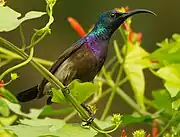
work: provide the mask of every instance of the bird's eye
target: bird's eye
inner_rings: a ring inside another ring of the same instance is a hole
[[[114,14],[113,12],[110,16],[112,17],[110,18],[115,18],[116,16],[115,12]]]

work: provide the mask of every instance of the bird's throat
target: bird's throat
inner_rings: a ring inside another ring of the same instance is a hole
[[[93,51],[96,56],[98,56],[103,57],[107,55],[108,44],[111,36],[107,30],[105,28],[101,27],[102,28],[98,27],[100,28],[95,27],[86,37],[87,45],[88,43],[88,48]]]

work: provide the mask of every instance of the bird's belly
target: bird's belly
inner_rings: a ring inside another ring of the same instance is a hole
[[[71,81],[75,79],[79,79],[83,82],[92,81],[96,74],[99,73],[96,71],[100,69],[97,69],[100,67],[98,63],[99,63],[97,58],[91,51],[82,49],[72,55],[66,60],[62,63],[56,72],[55,75],[64,85],[68,85]]]

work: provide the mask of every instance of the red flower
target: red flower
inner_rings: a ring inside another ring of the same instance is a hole
[[[0,89],[3,89],[4,87],[4,81],[2,80],[0,80]]]
[[[130,9],[127,5],[126,7],[116,8],[113,9],[116,11],[118,11],[123,10],[121,11],[126,12],[130,10]]]
[[[127,5],[125,8],[124,6],[124,8],[126,12],[131,10],[130,9]]]
[[[122,24],[122,25],[127,32],[132,32],[132,30],[129,24],[125,22]]]
[[[151,137],[151,134],[149,134],[145,137]]]
[[[152,127],[153,125],[152,130],[152,137],[157,137],[158,133],[158,128],[157,127],[158,125],[157,120],[156,122],[154,119],[153,123]]]
[[[74,30],[78,33],[80,37],[84,37],[86,34],[86,33],[83,28],[76,19],[72,18],[73,17],[68,17],[67,19],[68,21],[71,25]]]
[[[126,131],[123,129],[121,135],[121,137],[127,137]]]
[[[143,37],[142,33],[138,32],[140,33],[136,33],[132,31],[130,31],[128,35],[128,39],[131,43],[140,42],[141,42]]]

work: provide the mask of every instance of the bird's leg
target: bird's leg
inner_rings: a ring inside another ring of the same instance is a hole
[[[83,103],[81,105],[90,115],[90,116],[87,120],[83,120],[83,122],[87,122],[82,126],[87,126],[91,124],[92,123],[94,119],[94,115],[96,115],[94,113],[89,106],[88,106]]]
[[[62,89],[62,92],[66,92],[67,90],[68,95],[70,93],[70,89],[66,86]]]
[[[94,114],[90,107],[89,107],[83,103],[81,105],[90,115],[90,116],[87,120],[83,120],[83,122],[87,122],[82,126],[87,126],[91,124],[93,122],[94,118]],[[66,92],[67,90],[68,94],[70,93],[70,89],[66,86],[62,89],[62,92]]]

